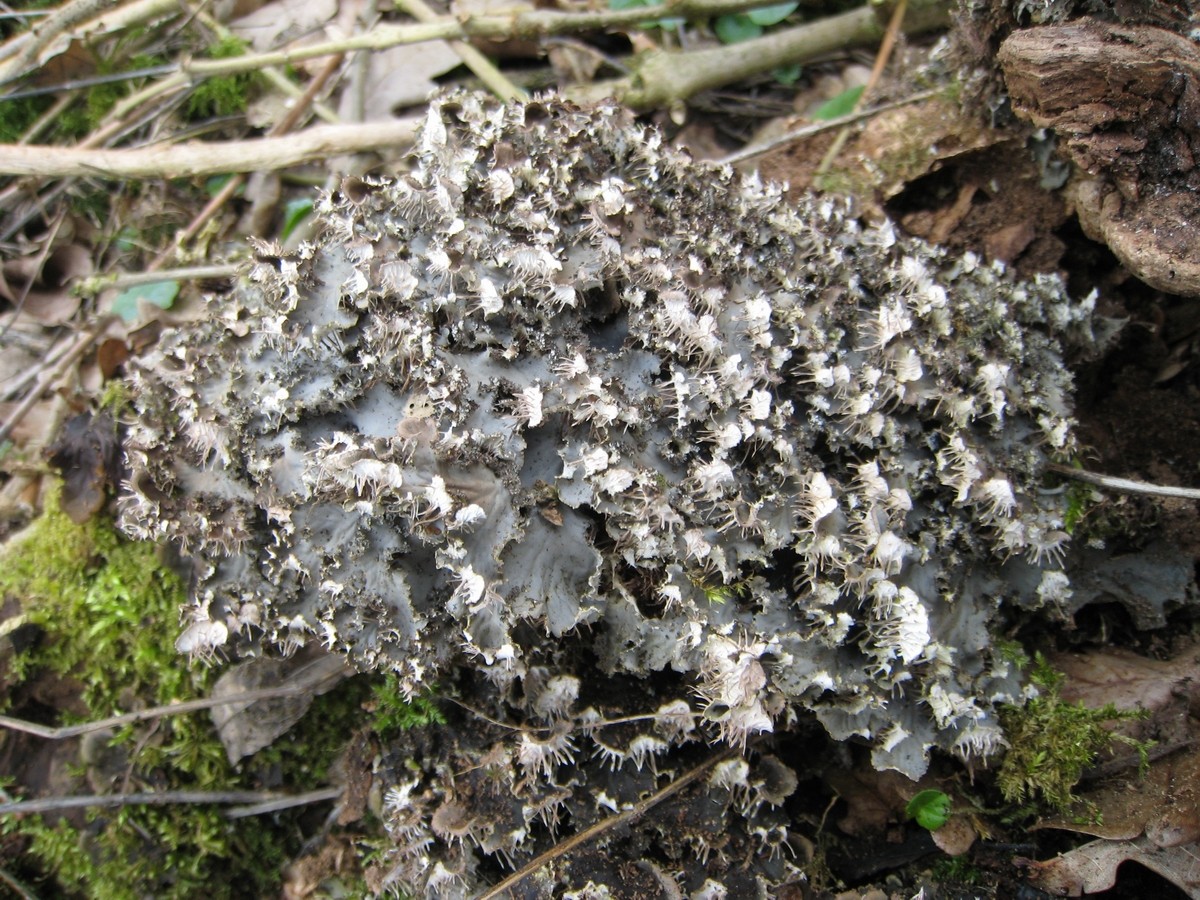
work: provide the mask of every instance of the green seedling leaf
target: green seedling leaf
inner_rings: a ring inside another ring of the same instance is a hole
[[[205,193],[210,197],[214,197],[218,195],[225,186],[234,176],[233,174],[223,174],[211,176],[205,180]],[[244,196],[245,188],[245,184],[239,186],[236,192],[236,196]]]
[[[822,104],[812,115],[813,119],[819,121],[834,119],[851,113],[862,94],[865,86],[859,86],[846,90]]]
[[[144,301],[165,310],[171,308],[180,290],[180,284],[176,281],[162,281],[138,285],[122,291],[113,301],[112,311],[118,315],[127,323],[135,322],[139,316],[140,302]]]
[[[785,2],[748,11],[744,14],[752,23],[765,27],[777,24],[792,14],[799,7],[797,2]]]
[[[909,802],[906,807],[906,813],[907,817],[916,821],[918,825],[930,831],[934,831],[942,827],[949,820],[951,812],[951,798],[943,792],[935,789],[928,789],[917,793]]]
[[[312,213],[314,206],[312,198],[297,198],[286,203],[284,208],[285,218],[280,240],[286,241],[302,221]]]
[[[793,65],[780,66],[772,70],[772,75],[779,84],[786,86],[792,86],[798,81],[803,71],[802,66],[798,64],[791,64]]]
[[[642,8],[651,8],[662,5],[663,0],[609,0],[609,9],[618,10]],[[638,23],[638,27],[645,29],[657,27],[667,30],[672,30],[684,25],[685,19],[676,17],[670,17]]]
[[[753,21],[745,14],[726,14],[717,18],[714,24],[714,30],[721,43],[732,44],[756,38],[763,34],[763,27]]]
[[[131,226],[125,226],[119,231],[114,240],[114,245],[116,249],[122,252],[128,252],[137,249],[139,236],[138,231]]]

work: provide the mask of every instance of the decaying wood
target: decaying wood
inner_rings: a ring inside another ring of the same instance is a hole
[[[1152,286],[1174,293],[1200,297],[1200,248],[1194,240],[1193,223],[1200,220],[1200,70],[1200,47],[1182,36],[1160,28],[1082,20],[1066,24],[1017,31],[1005,41],[997,55],[1016,111],[1037,125],[1054,129],[1064,150],[1086,176],[1075,183],[1073,193],[1083,227],[1095,239],[1103,240],[1130,270]]]

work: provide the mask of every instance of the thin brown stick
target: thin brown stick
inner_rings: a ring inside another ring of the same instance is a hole
[[[769,140],[747,146],[715,161],[720,164],[736,164],[765,154],[781,146],[867,119],[885,112],[931,99],[939,94],[940,90],[930,89],[899,100],[801,127]]]
[[[852,111],[856,112],[863,107],[875,89],[892,54],[907,10],[907,0],[898,0],[890,19],[876,56],[869,78],[853,107]],[[819,176],[826,174],[840,153],[850,135],[850,129],[847,125],[839,133],[825,154],[817,168],[815,174]]]
[[[277,90],[297,101],[304,92],[278,68],[268,66],[259,70],[260,74]],[[196,10],[195,14],[198,20],[215,34],[219,40],[227,40],[235,35],[226,26],[202,10]],[[314,113],[326,122],[336,124],[342,120],[326,103],[314,100],[310,105]]]
[[[245,791],[171,791],[97,795],[80,795],[7,802],[0,804],[0,815],[18,813],[38,813],[85,808],[117,808],[138,805],[152,805],[156,806],[190,804],[254,804],[254,806],[226,812],[227,817],[237,818],[260,813],[245,811],[249,809],[270,812],[277,809],[334,799],[341,795],[342,788],[325,788],[300,794],[290,795],[273,792]]]
[[[331,787],[296,795],[285,796],[227,810],[223,815],[229,819],[236,819],[276,812],[302,805],[306,805],[320,801],[338,799],[343,793],[343,789],[339,787]]]
[[[714,756],[687,772],[658,791],[635,804],[628,810],[602,820],[594,825],[558,843],[554,847],[540,855],[480,896],[477,900],[495,900],[552,860],[568,853],[605,832],[635,820],[657,805],[696,781],[715,765],[736,755],[738,751],[734,748],[730,748]]]
[[[67,368],[76,362],[83,355],[105,330],[111,319],[107,317],[97,322],[92,328],[78,335],[68,352],[62,356],[54,367],[43,372],[41,377],[27,395],[20,401],[0,428],[0,442],[6,440],[15,428],[37,403],[52,384],[66,372]]]
[[[150,708],[103,719],[75,725],[58,727],[46,726],[7,716],[0,716],[0,726],[50,740],[62,740],[115,727],[143,722],[167,716],[178,715],[225,705],[255,702],[261,700],[311,694],[311,686],[299,685],[257,689],[223,697],[210,697]]]
[[[417,124],[416,120],[316,126],[289,136],[214,143],[191,143],[175,146],[159,146],[130,149],[96,150],[41,145],[31,146],[0,145],[0,173],[40,177],[94,176],[124,179],[199,176],[236,172],[273,171],[337,155],[403,146],[411,143]]]
[[[689,98],[698,93],[769,71],[781,65],[805,62],[837,50],[875,43],[882,39],[885,29],[873,7],[865,6],[841,14],[768,34],[762,37],[731,45],[684,52],[660,51],[642,54],[630,62],[630,76],[569,88],[566,93],[573,100],[589,102],[611,97],[637,109],[661,108]],[[942,27],[950,20],[945,7],[926,9],[923,0],[919,7],[920,14],[905,20],[912,34]],[[645,6],[638,10],[645,16]],[[669,6],[660,8],[667,14]]]
[[[505,39],[521,38],[528,39],[636,25],[646,19],[645,8],[572,11],[516,7],[508,11],[459,17],[445,16],[434,22],[399,25],[380,23],[370,30],[343,38],[293,48],[212,60],[192,60],[180,66],[180,71],[147,88],[155,96],[187,88],[192,79],[260,70],[266,66],[284,67],[310,59],[362,50],[381,50],[402,45],[436,40]],[[774,0],[669,0],[655,13],[660,16],[704,19],[727,13],[741,12],[770,4]],[[114,106],[113,115],[123,115],[127,104],[141,104],[146,97],[132,96]]]
[[[67,3],[31,29],[13,61],[0,79],[0,83],[14,79],[24,74],[26,70],[36,63],[39,55],[52,41],[81,22],[93,17],[108,7],[117,5],[115,0],[75,0]]]
[[[97,35],[114,33],[132,26],[145,23],[153,19],[173,15],[178,12],[178,0],[135,0],[115,7],[73,29],[72,37],[81,41]],[[33,39],[33,32],[27,31],[15,35],[0,47],[0,60],[9,59],[23,51]],[[0,66],[0,82],[19,76],[20,70],[11,63]],[[39,51],[36,66],[42,65],[45,61],[43,52]],[[49,17],[40,24],[44,26]],[[57,14],[61,9],[51,13]]]
[[[40,373],[57,364],[64,353],[68,352],[71,346],[70,340],[66,338],[59,338],[45,350],[43,357],[38,363],[5,383],[0,388],[0,399],[7,400],[19,394],[26,385],[36,380]]]
[[[16,323],[22,311],[35,282],[42,277],[44,267],[65,218],[65,209],[58,212],[53,221],[49,232],[43,241],[42,245],[29,278],[22,287],[12,311],[11,317],[5,325],[0,328],[0,341],[4,338]]]
[[[36,895],[31,892],[25,885],[4,869],[0,869],[0,882],[20,900],[37,900]]]

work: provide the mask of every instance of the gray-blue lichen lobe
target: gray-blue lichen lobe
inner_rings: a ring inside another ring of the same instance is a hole
[[[182,648],[198,652],[322,641],[366,667],[392,669],[413,692],[465,663],[484,672],[502,695],[536,679],[680,672],[691,689],[661,703],[735,745],[813,710],[833,736],[872,741],[875,764],[919,776],[934,745],[969,756],[1001,746],[992,706],[1019,691],[1015,673],[992,651],[987,625],[1001,602],[1029,605],[1065,597],[1063,497],[1039,490],[1045,460],[1071,452],[1071,384],[1057,342],[1067,332],[1087,339],[1090,305],[1071,303],[1055,277],[1019,283],[974,256],[956,257],[898,235],[890,224],[861,224],[837,200],[784,200],[778,187],[691,160],[614,105],[583,110],[553,99],[506,106],[458,94],[432,105],[408,174],[392,180],[351,179],[319,205],[323,235],[292,254],[263,244],[244,286],[214,304],[209,321],[169,335],[134,371],[139,417],[126,445],[132,473],[122,521],[133,535],[177,540],[201,569]],[[529,762],[549,781],[576,752]],[[665,753],[692,730],[665,731],[652,752]],[[584,641],[595,655],[587,662],[558,648]],[[553,721],[581,716],[566,704]]]

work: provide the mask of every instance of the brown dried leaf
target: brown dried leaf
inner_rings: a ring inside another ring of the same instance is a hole
[[[43,449],[51,439],[54,429],[61,420],[62,412],[62,402],[60,398],[50,398],[38,402],[20,419],[9,436],[18,447]],[[12,414],[17,410],[19,404],[14,402],[0,403],[0,422],[7,422]]]
[[[108,485],[116,485],[120,475],[120,445],[115,422],[110,412],[104,411],[94,416],[90,413],[79,414],[66,421],[49,451],[49,458],[52,465],[60,470],[63,480],[61,507],[75,524],[83,524],[99,511],[105,503]]]
[[[99,346],[96,353],[97,363],[103,377],[106,381],[114,377],[130,356],[129,348],[125,341],[111,338],[103,341]]]
[[[964,815],[954,815],[941,827],[931,832],[932,839],[939,849],[951,856],[958,856],[967,852],[974,843],[978,836],[976,829],[968,817]]]
[[[1195,844],[1166,848],[1157,847],[1147,837],[1131,841],[1094,841],[1045,862],[1017,861],[1028,869],[1030,883],[1051,895],[1076,897],[1107,890],[1115,885],[1118,866],[1127,861],[1137,862],[1172,882],[1192,898],[1200,898],[1200,847]]]
[[[1122,777],[1106,781],[1086,793],[1086,806],[1081,806],[1079,813],[1046,819],[1034,828],[1050,827],[1115,840],[1130,840],[1146,833],[1155,835],[1158,842],[1182,843],[1200,837],[1200,802],[1193,787],[1200,784],[1200,750],[1191,749],[1197,746],[1191,714],[1197,707],[1200,672],[1197,641],[1190,641],[1170,660],[1149,659],[1119,648],[1105,648],[1082,654],[1061,653],[1049,656],[1051,666],[1065,674],[1062,699],[1096,708],[1112,702],[1119,710],[1146,709],[1150,714],[1148,719],[1123,722],[1117,730],[1139,739],[1154,739],[1160,747],[1181,746],[1185,748],[1153,761],[1145,778],[1138,777],[1132,748],[1107,765]]]
[[[287,685],[296,691],[291,695],[258,701],[224,704],[213,707],[211,715],[230,762],[234,763],[268,746],[303,717],[315,697],[330,690],[352,672],[342,657],[311,649],[284,660],[256,658],[232,667],[219,678],[212,691],[213,698],[235,696],[252,690]]]
[[[1050,666],[1066,675],[1062,691],[1062,699],[1098,708],[1110,702],[1122,710],[1146,709],[1152,713],[1151,724],[1157,729],[1168,723],[1161,714],[1172,720],[1176,718],[1181,703],[1190,708],[1200,707],[1200,644],[1194,641],[1187,645],[1170,660],[1150,659],[1121,648],[1105,648],[1083,653],[1062,653],[1049,656]]]
[[[444,40],[412,45],[405,45],[373,53],[370,58],[365,87],[364,120],[371,121],[390,119],[400,110],[425,103],[430,92],[436,88],[435,79],[461,64],[461,59]],[[339,115],[349,115],[351,98],[348,91],[343,93],[338,109]]]
[[[837,823],[840,830],[854,837],[866,836],[885,830],[888,826],[904,821],[906,805],[921,790],[940,787],[934,779],[927,777],[915,783],[907,777],[895,771],[877,771],[863,766],[851,771],[837,770],[826,773],[826,780],[847,805],[846,813]]]
[[[288,42],[317,32],[338,13],[338,3],[334,0],[278,0],[263,6],[252,13],[231,23],[230,28],[235,35],[249,42],[254,50],[260,52],[275,49]]]
[[[5,261],[0,276],[0,294],[14,304],[20,303],[21,314],[47,327],[57,327],[71,320],[81,306],[81,298],[73,295],[67,287],[73,280],[91,275],[94,269],[89,251],[85,247],[75,244],[64,244],[53,249],[39,268],[37,256],[31,255]]]

